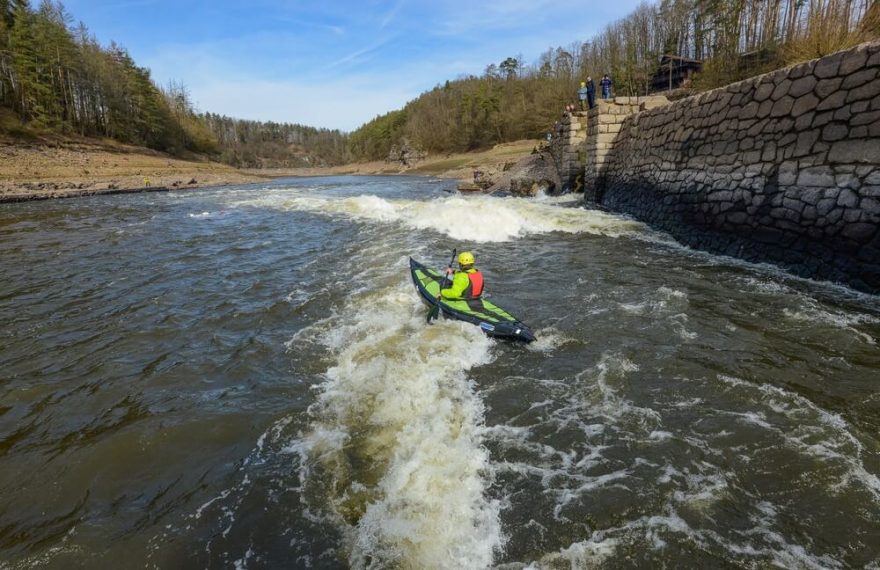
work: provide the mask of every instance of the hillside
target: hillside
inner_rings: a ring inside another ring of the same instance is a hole
[[[114,189],[136,189],[149,185],[153,187],[188,188],[229,184],[258,182],[266,178],[239,171],[229,166],[201,159],[185,160],[145,148],[127,145],[106,139],[70,138],[44,138],[27,141],[0,136],[0,202],[27,196],[61,197],[86,193],[99,193]]]
[[[363,175],[400,174],[432,176],[471,180],[474,170],[481,170],[491,177],[503,170],[504,166],[530,153],[538,141],[527,140],[497,145],[491,149],[478,152],[430,156],[407,168],[400,164],[380,161],[332,167],[271,169],[239,169],[195,156],[186,160],[141,147],[126,145],[107,139],[59,137],[26,140],[0,137],[0,202],[45,197],[62,197],[103,193],[115,190],[142,189],[148,180],[151,187],[182,189],[233,184],[251,184],[282,177],[357,174]]]

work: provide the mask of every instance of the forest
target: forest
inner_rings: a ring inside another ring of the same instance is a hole
[[[487,66],[483,75],[463,77],[437,86],[398,110],[376,118],[351,134],[350,150],[358,161],[384,158],[392,147],[405,142],[429,152],[462,152],[513,140],[538,138],[551,127],[566,104],[574,102],[579,82],[591,74],[596,82],[606,72],[613,78],[615,95],[647,95],[661,57],[667,54],[703,61],[703,71],[695,78],[690,92],[709,89],[795,63],[820,57],[880,36],[880,3],[875,0],[663,0],[657,3],[644,3],[626,17],[605,27],[595,38],[547,50],[532,64],[525,64],[521,55]]]
[[[124,48],[114,43],[102,47],[83,24],[76,25],[61,3],[43,0],[36,9],[26,0],[0,0],[0,130],[13,135],[41,132],[109,138],[182,156],[191,153],[206,155],[238,167],[261,168],[334,165],[347,162],[385,159],[393,147],[409,146],[433,153],[464,152],[516,140],[540,137],[555,122],[565,104],[573,102],[579,82],[590,74],[596,79],[607,73],[613,78],[615,95],[641,95],[649,93],[661,57],[666,54],[702,61],[702,69],[690,87],[691,91],[708,89],[797,62],[819,57],[879,36],[880,3],[875,0],[666,0],[642,5],[589,40],[549,49],[528,65],[521,54],[487,66],[481,75],[447,80],[398,109],[371,120],[351,133],[293,124],[241,120],[196,110],[185,86],[180,82],[158,87],[147,68],[138,66]]]
[[[185,85],[175,82],[163,88],[152,79],[149,69],[138,66],[124,48],[114,43],[102,47],[83,24],[73,25],[73,19],[61,3],[44,0],[35,10],[27,0],[0,0],[0,127],[9,134],[22,136],[37,133],[104,137],[181,156],[191,153],[210,156],[240,167],[290,167],[340,164],[347,160],[346,147],[348,135],[339,131],[295,125],[240,120],[196,111]]]

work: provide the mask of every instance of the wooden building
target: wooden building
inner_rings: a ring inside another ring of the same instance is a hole
[[[656,92],[665,91],[679,88],[688,84],[694,74],[702,71],[702,61],[667,54],[662,57],[657,71],[651,81],[651,91]]]

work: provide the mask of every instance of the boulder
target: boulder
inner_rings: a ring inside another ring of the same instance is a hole
[[[521,196],[533,196],[542,191],[549,194],[561,192],[562,184],[552,155],[547,151],[542,151],[528,156],[520,160],[511,168],[504,173],[497,182],[487,189],[487,193],[509,192],[514,195]]]
[[[403,167],[410,167],[425,159],[428,155],[425,151],[411,146],[408,141],[404,141],[400,146],[396,145],[392,146],[386,159],[386,163],[398,163]]]

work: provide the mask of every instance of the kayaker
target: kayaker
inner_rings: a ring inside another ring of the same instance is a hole
[[[459,270],[454,272],[452,268],[447,268],[447,275],[452,275],[452,282],[449,288],[441,289],[439,299],[444,298],[448,300],[466,300],[479,299],[483,291],[483,276],[481,272],[474,267],[475,261],[474,255],[470,252],[462,252],[458,257]]]

